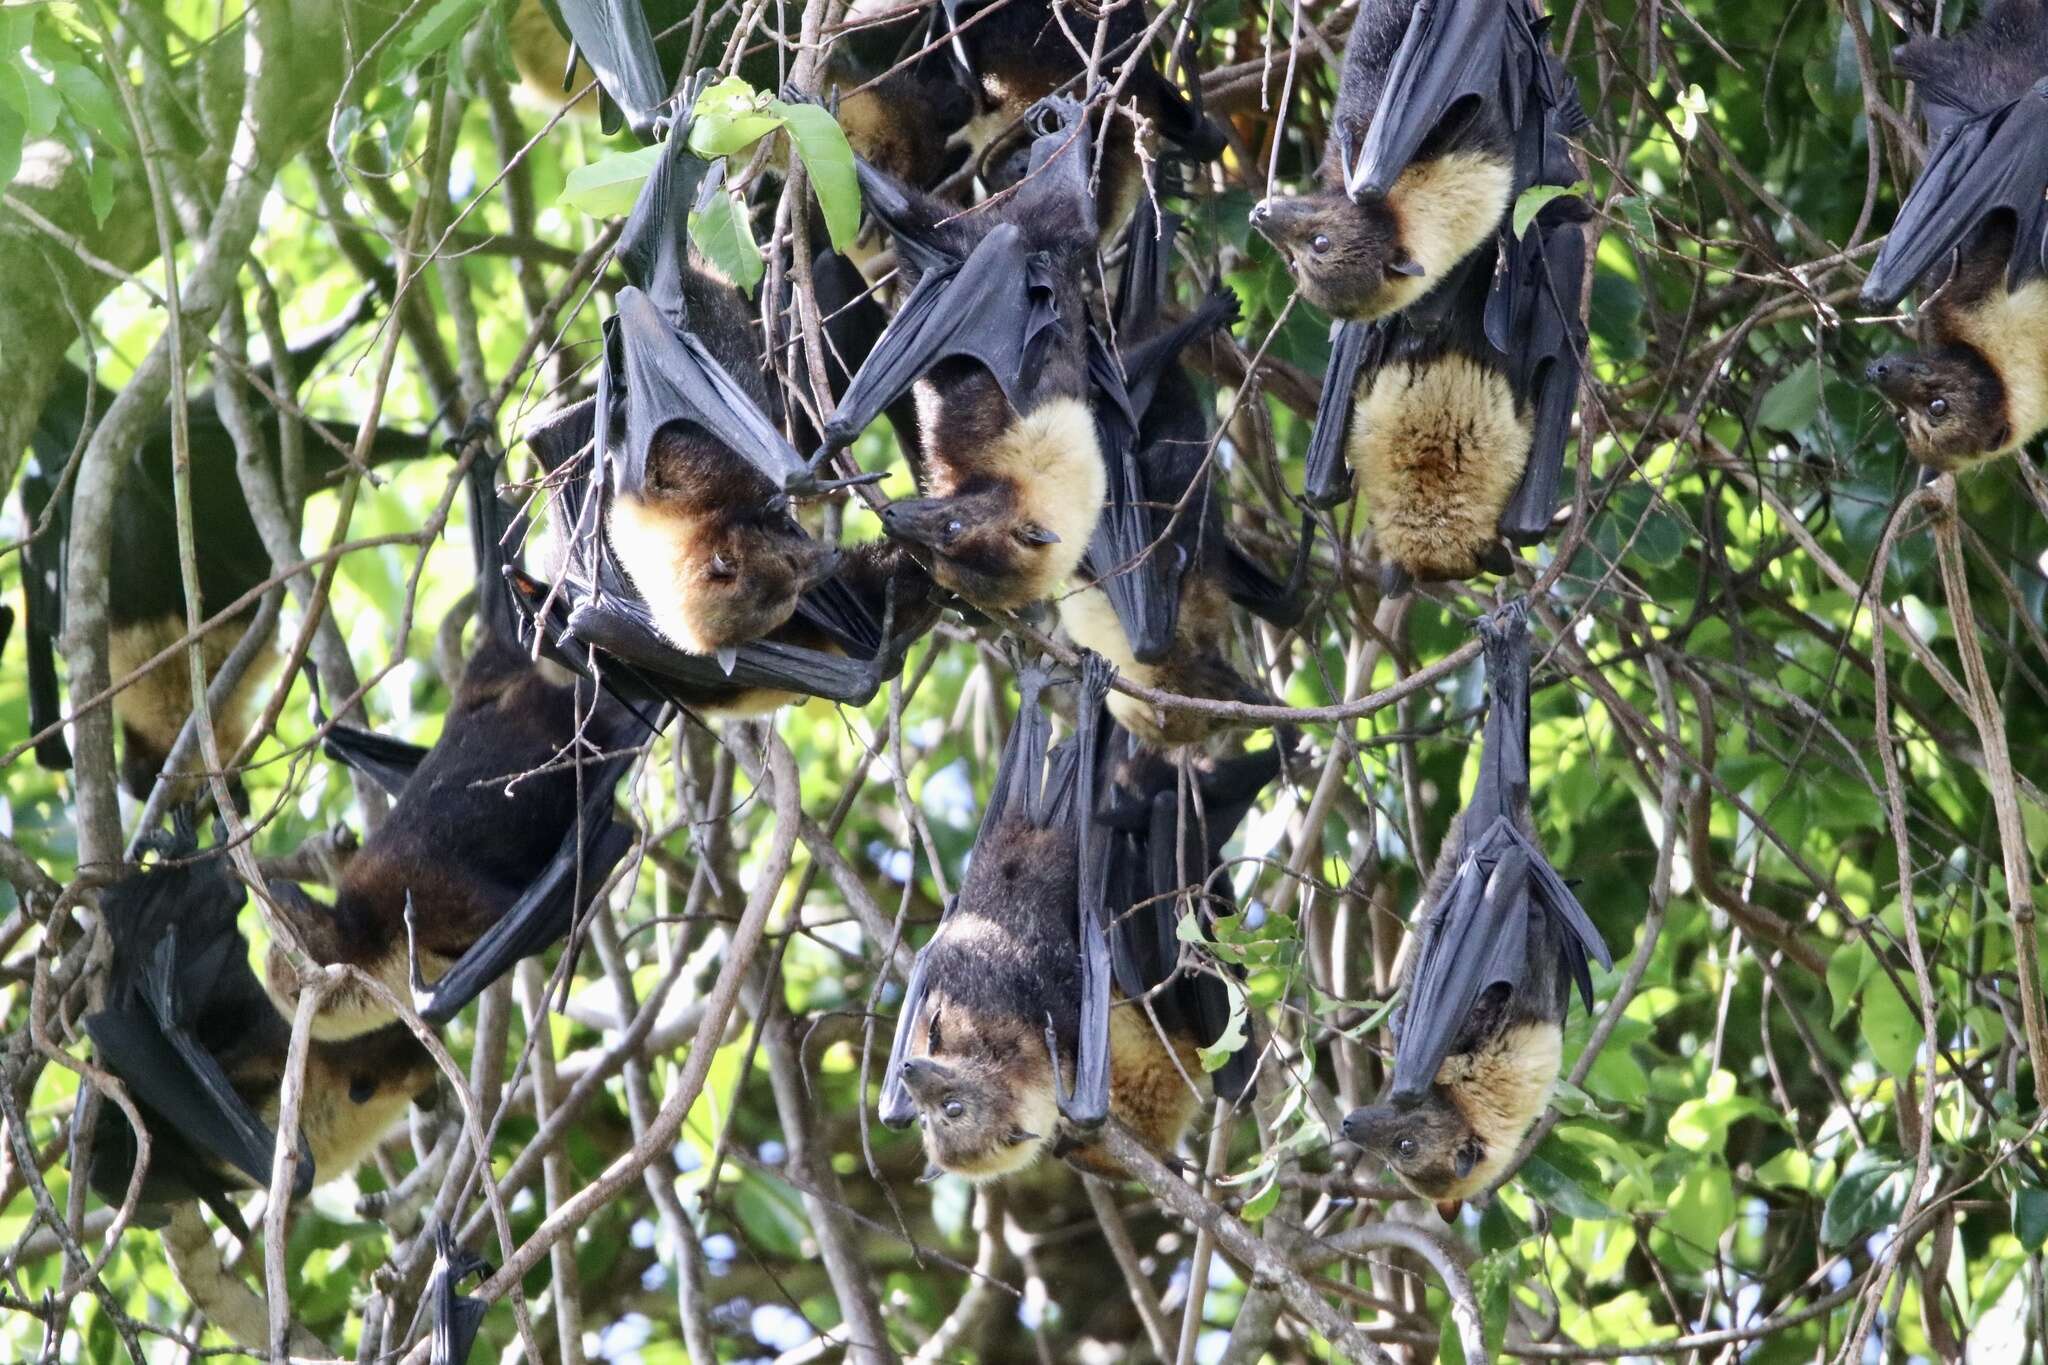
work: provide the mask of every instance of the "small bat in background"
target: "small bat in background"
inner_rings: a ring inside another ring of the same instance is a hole
[[[139,1199],[146,1224],[157,1224],[171,1204],[203,1200],[244,1243],[249,1235],[232,1195],[269,1184],[275,1144],[274,1126],[290,1043],[291,1023],[277,1013],[248,963],[248,945],[235,922],[246,895],[218,853],[200,855],[188,830],[171,842],[165,862],[125,878],[102,892],[102,906],[114,954],[105,1008],[85,1021],[103,1065],[127,1084],[148,1128],[151,1152]],[[436,1077],[431,1055],[404,1026],[391,1025],[342,1042],[315,1041],[309,1049],[301,1098],[296,1196],[352,1170]],[[100,1111],[92,1155],[92,1188],[112,1206],[123,1202],[140,1146],[122,1111],[109,1103]]]
[[[320,904],[290,882],[273,882],[271,895],[317,963],[354,965],[403,995],[431,1022],[443,1023],[513,965],[562,938],[632,844],[631,832],[614,821],[615,789],[648,733],[639,718],[580,679],[558,682],[529,658],[520,640],[521,615],[505,582],[511,518],[492,487],[492,465],[480,458],[468,473],[481,631],[435,746],[423,751],[338,725],[330,731],[331,751],[396,791],[393,811],[344,868],[332,905]],[[323,1040],[350,1037],[389,1021],[392,1013],[373,993],[354,981],[327,995],[313,1028]],[[281,1012],[296,1008],[297,978],[280,945],[272,945],[265,984]],[[440,971],[431,987],[421,979],[422,959]]]
[[[590,448],[595,406],[585,400],[527,431],[527,440],[548,473],[552,512],[558,550],[554,584],[514,572],[510,581],[518,603],[541,634],[544,650],[561,664],[597,680],[629,706],[672,704],[705,719],[757,716],[810,696],[861,706],[901,669],[907,648],[936,622],[929,576],[897,546],[877,542],[854,547],[840,555],[833,576],[801,594],[789,619],[768,635],[712,658],[675,648],[654,626],[652,614],[601,550],[602,536],[572,530],[593,525]]]
[[[1544,44],[1549,20],[1534,18],[1523,0],[1364,0],[1345,46],[1331,139],[1320,169],[1323,191],[1296,197],[1268,197],[1252,209],[1253,225],[1286,255],[1302,295],[1335,319],[1367,320],[1409,308],[1445,282],[1457,266],[1495,234],[1516,194],[1533,182],[1572,184],[1578,177],[1562,147],[1552,151],[1539,136],[1532,145],[1545,158],[1530,165],[1527,122],[1568,118],[1560,131],[1573,133],[1583,121],[1575,102],[1559,102],[1561,76]]]
[[[483,1301],[458,1293],[457,1286],[465,1277],[489,1273],[490,1265],[479,1256],[458,1246],[445,1222],[436,1220],[433,1227],[436,1255],[425,1293],[432,1312],[429,1365],[467,1365],[488,1306]]]
[[[1238,301],[1229,290],[1214,287],[1185,321],[1174,325],[1166,319],[1168,250],[1178,219],[1143,202],[1133,216],[1117,311],[1117,360],[1098,347],[1098,420],[1109,478],[1108,502],[1082,567],[1080,585],[1057,600],[1062,625],[1077,644],[1101,654],[1137,684],[1182,694],[1262,703],[1274,700],[1240,671],[1232,659],[1237,607],[1284,627],[1299,623],[1304,605],[1298,582],[1280,583],[1240,549],[1228,535],[1224,492],[1211,475],[1212,411],[1176,357],[1183,346],[1235,318]],[[1117,722],[1154,745],[1195,743],[1218,727],[1215,719],[1189,712],[1165,713],[1121,693],[1112,693],[1108,705]]]
[[[108,677],[117,683],[186,634],[186,605],[180,569],[172,481],[172,427],[167,413],[128,456],[112,510],[108,580]],[[22,569],[31,733],[52,728],[63,716],[54,652],[64,626],[72,489],[64,472],[86,433],[88,408],[103,416],[114,394],[104,389],[93,395],[86,373],[66,363],[37,419],[21,478],[21,505],[30,528],[50,517],[50,530],[23,545]],[[196,561],[202,601],[209,612],[221,609],[271,577],[271,563],[245,499],[236,467],[237,453],[211,391],[197,395],[187,410]],[[122,734],[120,773],[123,787],[139,800],[147,798],[192,708],[186,655],[182,650],[114,696],[112,706]],[[306,376],[341,337],[364,320],[379,292],[367,287],[330,325],[291,347],[289,373]],[[253,666],[215,720],[223,753],[232,753],[245,739],[268,669]],[[380,429],[370,453],[373,464],[431,454],[434,446],[424,434]],[[224,662],[257,612],[253,603],[243,616],[208,633],[201,642],[209,678]],[[309,492],[343,469],[342,458],[326,440],[305,440]],[[59,729],[36,745],[37,763],[49,769],[69,769],[72,757]],[[249,394],[252,417],[267,429],[276,416],[257,391]],[[352,445],[356,432],[350,423],[317,423],[327,435]],[[278,451],[268,451],[275,477]],[[258,367],[267,381],[274,366]]]
[[[984,610],[1027,608],[1063,590],[1085,551],[1101,514],[1107,479],[1091,406],[1090,324],[1083,284],[1095,254],[1096,220],[1088,180],[1092,145],[1081,105],[1055,97],[1035,106],[1030,174],[1014,193],[965,214],[857,161],[865,204],[888,226],[913,287],[826,425],[820,455],[849,446],[885,408],[915,388],[922,448],[912,459],[922,497],[895,501],[881,512],[887,534],[930,556],[930,572],[937,583]]]
[[[1970,30],[1953,38],[1919,37],[1897,49],[1895,63],[1920,91],[1935,147],[1900,212],[1861,294],[1866,305],[1888,309],[1945,260],[1954,264],[1921,311],[1919,349],[1884,357],[1869,364],[1865,375],[1894,409],[1913,458],[1938,473],[1964,469],[2011,452],[2048,426],[2048,16],[2039,0],[1997,0]]]
[[[1094,79],[1118,90],[1118,103],[1130,102],[1171,151],[1191,160],[1210,161],[1220,156],[1228,143],[1224,129],[1204,115],[1199,103],[1199,78],[1194,72],[1193,101],[1159,71],[1147,38],[1153,6],[1137,3],[1103,6],[1099,17],[1083,7],[1046,0],[940,0],[935,7],[935,37],[943,40],[960,86],[970,94],[975,113],[964,129],[976,165],[993,191],[1017,184],[1030,163],[1031,107],[1053,94],[1089,100],[1089,67],[1100,42],[1103,54]],[[1099,222],[1109,231],[1126,219],[1138,201],[1146,164],[1156,156],[1152,148],[1139,149],[1134,122],[1122,117],[1095,137],[1107,141],[1102,157]]]
[[[1387,1161],[1403,1184],[1451,1218],[1460,1202],[1504,1177],[1521,1140],[1547,1105],[1561,1062],[1562,1031],[1574,982],[1589,1010],[1593,1001],[1589,960],[1613,966],[1605,941],[1534,840],[1528,813],[1529,644],[1525,602],[1517,598],[1481,621],[1490,703],[1478,781],[1469,804],[1447,838],[1418,913],[1420,941],[1403,983],[1403,1002],[1392,1023],[1396,1041],[1392,1078],[1378,1101],[1345,1117],[1342,1134],[1372,1156]]]

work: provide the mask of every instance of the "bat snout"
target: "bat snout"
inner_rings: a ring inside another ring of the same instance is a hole
[[[902,1068],[901,1078],[905,1086],[922,1105],[936,1095],[947,1081],[949,1073],[943,1065],[928,1058],[919,1057],[905,1060]]]

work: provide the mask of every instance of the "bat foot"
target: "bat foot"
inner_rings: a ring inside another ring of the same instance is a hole
[[[415,1009],[424,1012],[432,1000],[433,992],[423,978],[416,938],[416,917],[412,894],[409,889],[406,894],[403,917],[406,936],[409,974],[409,986]]]

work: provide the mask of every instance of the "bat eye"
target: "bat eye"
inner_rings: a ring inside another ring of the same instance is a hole
[[[1318,233],[1311,240],[1311,249],[1315,254],[1320,255],[1327,253],[1331,246],[1331,238],[1326,234]]]
[[[733,563],[722,554],[714,553],[707,569],[708,577],[715,581],[730,581],[737,577],[737,570]]]
[[[374,1095],[376,1087],[374,1079],[367,1076],[359,1076],[352,1080],[349,1092],[350,1101],[357,1104],[367,1103]]]
[[[1397,1142],[1395,1150],[1398,1158],[1404,1160],[1412,1160],[1418,1152],[1418,1144],[1414,1138],[1402,1138]]]
[[[948,521],[944,528],[943,534],[948,541],[957,537],[962,533],[964,526],[962,521],[956,518]]]
[[[1948,403],[1945,398],[1937,397],[1928,404],[1928,410],[1931,415],[1937,418],[1944,416],[1948,410]]]
[[[946,1101],[943,1107],[945,1116],[950,1119],[958,1119],[964,1114],[964,1106],[961,1101],[955,1099]]]

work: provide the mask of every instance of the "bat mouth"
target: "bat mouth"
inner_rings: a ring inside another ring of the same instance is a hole
[[[948,537],[948,527],[959,519],[942,500],[898,500],[881,509],[880,516],[886,533],[891,537],[931,550],[941,550]]]

